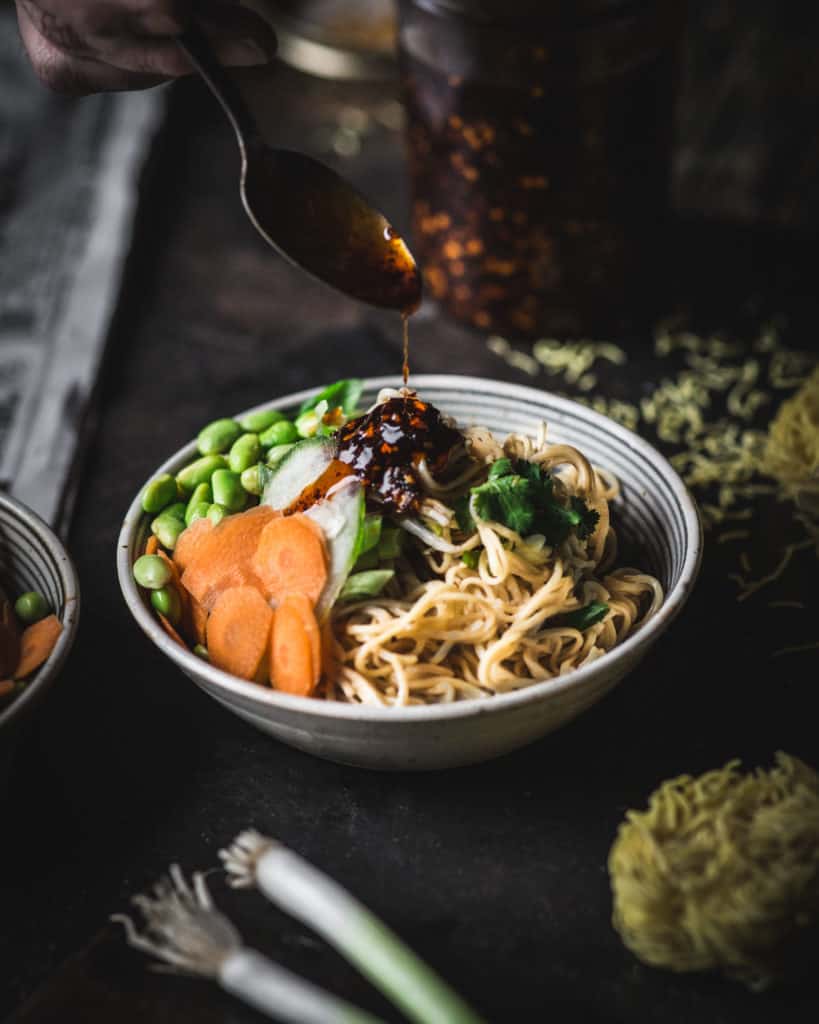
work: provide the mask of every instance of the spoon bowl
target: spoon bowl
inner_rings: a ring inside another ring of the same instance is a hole
[[[339,174],[305,154],[268,145],[261,136],[240,92],[215,58],[207,40],[198,29],[192,28],[176,41],[223,108],[235,132],[241,155],[240,193],[248,218],[266,242],[292,263],[345,294],[372,305],[397,310],[408,316],[419,306],[422,290],[420,273],[407,245],[387,219]]]

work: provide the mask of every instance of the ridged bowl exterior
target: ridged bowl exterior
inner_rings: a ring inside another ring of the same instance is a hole
[[[0,582],[5,593],[12,600],[21,593],[34,589],[42,593],[63,623],[63,631],[49,659],[32,677],[22,694],[0,712],[0,790],[3,784],[20,731],[30,712],[43,697],[49,687],[56,679],[73,643],[79,619],[79,587],[73,563],[59,539],[38,515],[5,494],[0,494]]]
[[[484,761],[526,745],[573,719],[593,704],[630,672],[676,617],[688,596],[698,573],[702,546],[701,524],[692,498],[668,462],[653,448],[627,429],[579,404],[532,388],[463,376],[419,375],[411,381],[421,395],[463,425],[482,424],[501,437],[511,432],[534,433],[543,419],[549,424],[549,440],[577,445],[593,462],[617,473],[623,494],[616,507],[618,533],[627,541],[639,541],[642,567],[660,577],[666,591],[666,601],[656,616],[618,647],[596,661],[565,676],[493,698],[433,706],[396,709],[376,708],[290,696],[234,678],[183,650],[165,635],[133,580],[131,566],[144,547],[150,525],[136,497],[124,520],[117,556],[119,578],[124,597],[142,630],[198,685],[229,710],[283,742],[323,758],[378,770],[432,770]],[[155,471],[174,473],[196,456],[195,444],[189,444]],[[291,410],[316,391],[312,389],[257,407]],[[362,404],[370,404],[381,387],[395,385],[394,377],[367,380]]]

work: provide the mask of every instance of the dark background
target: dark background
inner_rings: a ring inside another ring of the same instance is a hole
[[[815,1021],[819,1008],[815,987],[797,983],[758,996],[716,977],[680,977],[642,966],[625,950],[611,927],[606,858],[619,821],[664,777],[709,769],[735,756],[765,764],[777,748],[818,763],[811,696],[817,680],[816,652],[773,661],[771,633],[788,628],[763,601],[736,604],[726,551],[709,539],[703,576],[685,614],[637,673],[579,721],[522,752],[483,766],[430,775],[380,775],[324,763],[280,746],[229,715],[174,670],[134,627],[118,591],[112,564],[120,520],[138,487],[158,463],[212,418],[339,375],[398,373],[401,335],[397,318],[363,309],[313,283],[271,255],[244,222],[234,196],[235,153],[227,128],[196,82],[174,89],[169,118],[146,174],[139,226],[103,379],[70,542],[83,587],[82,625],[72,658],[19,754],[0,813],[0,1011],[21,1022],[111,1020],[251,1022],[260,1018],[205,983],[155,975],[104,921],[176,861],[188,869],[214,866],[217,850],[250,824],[280,838],[345,884],[391,924],[492,1021],[563,1019],[648,1022]],[[792,4],[696,6],[680,118],[676,224],[667,249],[668,308],[697,330],[718,330],[749,343],[771,315],[785,316],[787,341],[802,350],[815,345],[816,112],[815,15],[800,24]],[[212,888],[249,943],[321,984],[396,1021],[395,1014],[337,955],[253,895],[227,892],[216,878]],[[282,69],[272,87],[258,80],[253,90],[281,144],[328,151],[335,114],[348,103],[368,110],[385,99],[381,87],[320,82]],[[447,323],[428,308],[412,324],[412,366],[416,372],[455,371],[550,385],[512,370],[475,335]],[[403,179],[399,134],[375,129],[345,170],[402,225]],[[662,373],[647,337],[628,337],[629,363],[601,380],[601,393],[639,398],[642,380]],[[764,507],[754,525],[755,554],[779,549],[782,511]],[[808,560],[790,576],[788,594],[810,602],[816,565]]]

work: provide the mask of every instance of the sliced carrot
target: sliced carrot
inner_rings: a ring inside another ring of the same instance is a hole
[[[158,538],[154,534],[150,534],[146,543],[144,553],[148,555],[156,554],[159,546]]]
[[[6,676],[12,673],[19,660],[20,654],[20,633],[18,623],[11,603],[6,599],[0,599],[0,676]]]
[[[173,552],[173,559],[180,573],[184,573],[186,567],[195,557],[204,538],[211,533],[214,528],[213,521],[206,516],[195,521],[180,534]]]
[[[311,657],[313,672],[313,687],[317,685],[321,676],[322,666],[322,644],[320,631],[312,603],[305,594],[288,594],[283,600],[282,604],[288,604],[295,608],[299,614],[311,645]]]
[[[188,595],[190,610],[190,617],[191,625],[196,642],[206,646],[206,636],[208,617],[208,613],[200,603],[190,595]]]
[[[263,529],[251,564],[262,585],[265,596],[277,603],[281,602],[287,594],[304,594],[314,606],[327,581],[327,559],[325,543],[321,528],[308,517],[300,513],[290,516],[273,519]]]
[[[253,586],[261,590],[262,586],[255,573],[251,563],[263,529],[279,515],[267,506],[257,506],[242,513],[229,516],[210,530],[206,528],[182,574],[183,585],[207,612],[211,611],[217,599],[224,590],[239,586]]]
[[[332,628],[330,619],[328,618],[323,623],[320,630],[321,634],[321,655],[322,671],[325,678],[329,684],[335,677],[338,664],[338,660],[336,650],[336,641]]]
[[[166,633],[175,641],[186,650],[189,650],[187,643],[185,641],[168,619],[162,614],[157,611],[157,615]]]
[[[22,679],[27,677],[44,663],[52,652],[62,632],[63,627],[59,619],[53,614],[27,627],[22,633],[20,648],[20,658],[14,673],[14,679]]]
[[[270,669],[270,682],[275,689],[296,695],[309,696],[315,690],[312,643],[299,609],[293,602],[284,601],[275,611],[271,636]]]
[[[224,670],[244,679],[262,681],[267,677],[271,627],[273,620],[273,611],[257,589],[245,586],[225,589],[216,600],[207,622],[207,646],[211,663]]]

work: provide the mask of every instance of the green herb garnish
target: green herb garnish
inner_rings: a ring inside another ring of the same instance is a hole
[[[557,617],[548,623],[548,627],[559,626],[571,627],[582,631],[599,622],[604,618],[610,608],[606,603],[593,601],[584,607]]]
[[[344,414],[349,417],[355,412],[363,390],[363,382],[356,378],[338,380],[311,398],[306,400],[299,409],[299,414],[315,409],[321,402],[326,402],[329,409],[341,408]]]
[[[478,566],[480,557],[480,549],[471,549],[462,553],[461,558],[462,561],[469,569],[476,570]]]

